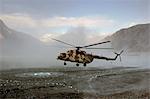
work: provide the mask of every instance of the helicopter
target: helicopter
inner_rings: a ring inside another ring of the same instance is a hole
[[[66,61],[73,62],[75,62],[77,67],[78,65],[79,67],[79,63],[83,64],[84,67],[88,64],[92,62],[93,62],[94,59],[100,59],[104,60],[109,61],[109,60],[114,61],[119,57],[120,57],[120,61],[121,61],[121,57],[119,56],[123,53],[123,49],[120,53],[117,53],[115,52],[113,53],[117,55],[113,58],[106,57],[97,55],[92,55],[94,54],[85,53],[87,52],[79,49],[114,49],[112,48],[94,48],[90,46],[95,46],[97,45],[112,42],[110,41],[106,41],[98,43],[96,43],[84,46],[76,46],[65,42],[57,39],[52,38],[52,40],[54,40],[61,43],[62,43],[70,46],[75,49],[68,50],[68,51],[64,53],[60,53],[57,58],[57,60],[61,60],[64,61],[64,65],[67,65]]]

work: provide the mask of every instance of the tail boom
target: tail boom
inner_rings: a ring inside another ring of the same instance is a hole
[[[117,55],[113,58],[106,57],[102,56],[94,55],[92,56],[96,59],[100,59],[107,60],[107,61],[112,60],[112,61],[117,59],[119,55],[120,56],[123,52],[123,50],[118,54],[119,53],[114,53]]]

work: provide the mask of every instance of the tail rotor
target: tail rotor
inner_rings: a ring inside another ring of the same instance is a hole
[[[122,61],[121,56],[122,52],[123,53],[123,49],[120,53],[113,52],[117,55],[117,58],[119,56],[120,61]]]

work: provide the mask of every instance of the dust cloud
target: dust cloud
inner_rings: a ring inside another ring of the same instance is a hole
[[[70,49],[72,49],[71,47],[54,41],[50,41],[49,44],[45,44],[31,36],[24,33],[18,32],[9,28],[2,22],[1,21],[0,32],[1,37],[0,40],[0,69],[4,69],[23,68],[35,68],[56,67],[62,67],[63,65],[63,61],[57,61],[57,55],[61,52],[65,52]],[[101,68],[121,66],[130,67],[134,67],[132,66],[139,67],[144,67],[149,68],[150,66],[149,60],[150,58],[150,54],[148,53],[129,53],[125,50],[123,54],[121,55],[122,59],[120,63],[119,58],[115,61],[95,60],[90,64],[88,64],[88,67],[99,67]],[[58,39],[74,45],[77,46],[81,46],[86,45],[91,43],[88,36],[90,31],[87,29],[83,27],[75,27],[77,28],[72,28],[70,29],[65,33],[57,37],[56,39]],[[121,51],[111,50],[84,50],[88,53],[109,57],[115,57],[115,54],[112,52],[117,52],[119,53]],[[94,47],[111,47],[111,44],[105,44],[103,45],[99,45]],[[75,66],[75,64],[73,63],[67,62],[68,66]],[[93,43],[98,43],[96,42],[95,42]],[[79,65],[82,66],[82,65],[83,64]]]

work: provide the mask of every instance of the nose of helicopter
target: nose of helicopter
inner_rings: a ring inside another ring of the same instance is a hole
[[[61,59],[60,55],[59,57],[58,55],[57,59]]]
[[[63,60],[64,57],[65,59],[66,55],[65,53],[59,53],[61,54],[57,57],[57,59],[62,60]]]

